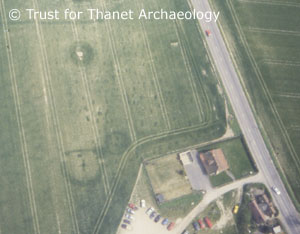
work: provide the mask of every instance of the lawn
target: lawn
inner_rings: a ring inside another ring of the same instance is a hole
[[[220,9],[222,12],[219,22],[228,47],[236,64],[249,98],[253,106],[264,136],[268,143],[271,151],[276,159],[280,169],[284,176],[283,178],[292,197],[299,209],[300,194],[300,186],[298,178],[300,173],[300,146],[298,143],[300,128],[299,130],[299,96],[300,84],[298,79],[300,70],[299,61],[300,61],[299,26],[300,17],[299,12],[299,2],[293,1],[265,1],[213,0],[209,0],[215,10]]]
[[[186,179],[185,171],[183,166],[178,158],[177,154],[172,154],[165,156],[161,157],[144,162],[147,173],[153,189],[154,194],[162,194],[165,200],[167,201],[192,193],[192,189],[188,179]]]
[[[8,1],[1,0],[0,8],[1,18],[1,27],[9,30],[0,30],[0,109],[1,126],[0,142],[2,146],[0,153],[0,181],[2,186],[0,196],[1,212],[0,233],[114,233],[133,189],[139,166],[145,158],[164,155],[221,137],[226,129],[225,98],[218,89],[219,83],[218,77],[213,69],[204,45],[202,32],[199,31],[196,21],[92,21],[83,20],[74,22],[52,21],[10,21],[5,17],[11,9],[17,8],[56,9],[62,10],[68,8],[82,10],[99,7],[121,10],[130,8],[134,10],[144,7],[150,10],[159,8],[181,10],[189,9],[187,2],[178,0],[122,1],[57,1],[35,0],[28,2],[14,0]],[[77,55],[83,53],[82,61]]]

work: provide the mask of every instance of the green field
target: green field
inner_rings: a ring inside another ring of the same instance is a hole
[[[300,26],[299,1],[290,0],[286,1],[268,0],[258,0],[254,1],[242,0],[210,0],[214,9],[218,9],[222,11],[219,22],[228,47],[234,59],[241,78],[251,100],[265,138],[270,142],[270,148],[277,160],[277,165],[282,171],[286,180],[298,202],[300,201],[300,184],[298,179],[300,172],[300,147],[299,143],[300,129],[300,104],[299,100],[300,96],[300,84],[299,80],[300,66]]]
[[[220,137],[224,134],[226,128],[225,105],[224,97],[220,93],[221,88],[204,46],[203,36],[196,21],[121,21],[117,20],[105,21],[89,21],[85,20],[72,22],[62,21],[11,21],[6,17],[10,9],[20,9],[33,8],[46,10],[55,9],[62,11],[67,8],[82,10],[89,8],[105,8],[111,10],[137,10],[143,7],[149,10],[162,8],[166,9],[189,10],[188,2],[179,0],[107,1],[96,0],[82,1],[56,1],[40,0],[26,1],[14,0],[8,1],[0,0],[0,8],[0,82],[0,130],[0,180],[1,184],[0,201],[0,233],[92,233],[111,234],[115,232],[133,188],[139,166],[144,158],[167,154]],[[78,56],[78,52],[83,53],[82,61]]]

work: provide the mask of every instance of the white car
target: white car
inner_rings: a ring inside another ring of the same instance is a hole
[[[147,209],[146,214],[149,215],[154,211],[154,208],[153,207],[149,207],[151,208]]]
[[[146,204],[145,200],[141,200],[140,203],[140,207],[144,208],[146,205]]]
[[[134,217],[133,216],[129,214],[125,214],[125,216],[127,219],[134,220]]]
[[[131,214],[135,214],[135,213],[132,209],[128,208],[127,211],[127,213]]]
[[[278,195],[282,194],[281,193],[279,189],[277,187],[273,186],[272,188],[274,192]]]

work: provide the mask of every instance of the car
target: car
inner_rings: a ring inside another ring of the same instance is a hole
[[[122,223],[121,228],[126,229],[127,229],[127,225],[125,224],[123,224]]]
[[[134,220],[134,217],[133,216],[129,214],[125,214],[125,216],[127,219]]]
[[[163,219],[162,224],[163,225],[168,225],[169,221],[168,218],[164,218],[166,219]]]
[[[199,219],[198,222],[199,224],[201,229],[205,228],[205,226],[201,219]]]
[[[131,203],[130,204],[129,202],[128,207],[135,211],[139,209],[138,208],[135,204]]]
[[[149,215],[155,210],[153,209],[155,208],[151,207],[147,209],[146,214]]]
[[[146,207],[146,203],[145,200],[141,200],[140,203],[140,207],[142,208]]]
[[[195,230],[198,231],[200,230],[200,226],[198,222],[194,221],[196,222],[192,222],[194,223],[192,224]]]
[[[190,233],[186,230],[185,230],[181,233],[184,234],[188,234]]]
[[[127,219],[124,219],[123,222],[127,224],[131,224],[131,221]]]
[[[159,222],[160,218],[161,220],[161,215],[157,215],[154,220],[156,223]]]
[[[156,216],[156,212],[154,210],[150,215],[150,219],[154,218]]]
[[[237,214],[239,210],[239,206],[237,205],[235,205],[233,209],[233,214]]]
[[[130,208],[128,208],[127,211],[127,213],[132,214],[136,213]]]
[[[278,195],[282,194],[281,193],[279,189],[275,186],[272,187],[272,188],[274,192]]]
[[[211,33],[210,30],[205,30],[205,33],[207,37],[209,37]]]
[[[176,225],[174,224],[176,223],[172,222],[168,225],[167,230],[171,231],[174,227]]]

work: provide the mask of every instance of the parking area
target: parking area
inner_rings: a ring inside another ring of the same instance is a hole
[[[212,188],[208,175],[206,175],[205,171],[200,161],[199,157],[199,153],[195,150],[191,150],[191,156],[193,160],[192,160],[190,164],[184,165],[185,171],[189,179],[191,185],[194,190],[203,190],[208,191],[212,189]]]
[[[128,229],[123,229],[120,224],[120,226],[117,232],[117,234],[127,234],[125,233],[134,234],[155,234],[153,233],[163,234],[174,233],[174,231],[168,231],[167,229],[167,225],[162,225],[162,221],[163,221],[165,217],[161,217],[157,224],[154,220],[156,216],[151,219],[150,220],[150,216],[146,214],[146,212],[149,207],[141,208],[140,206],[137,210],[133,212],[135,213],[131,215],[133,219],[134,220],[130,220],[130,224],[126,224]],[[123,223],[124,223],[124,219],[126,219],[125,215],[122,221],[122,222]],[[127,211],[125,214],[126,215]]]

